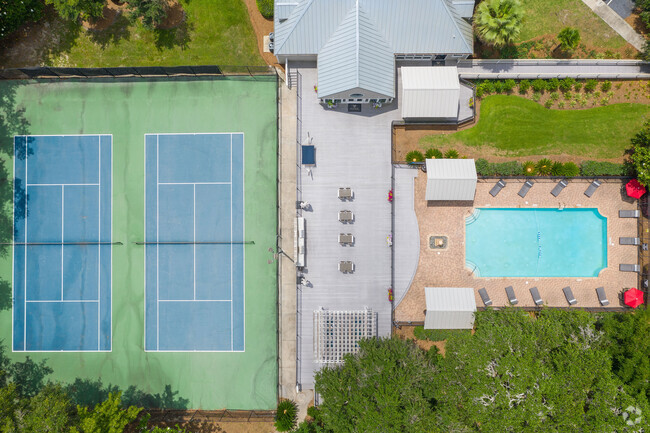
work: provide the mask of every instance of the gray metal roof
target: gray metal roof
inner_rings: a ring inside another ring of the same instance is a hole
[[[466,18],[472,18],[475,4],[475,0],[452,0],[452,4],[461,17]]]
[[[293,10],[298,4],[297,0],[277,0],[275,2],[274,19],[281,20],[287,20]]]
[[[426,159],[427,179],[426,200],[474,200],[477,178],[474,159]]]
[[[351,9],[318,55],[318,98],[324,98],[346,90],[361,88],[394,98],[395,62],[393,53],[383,37],[379,34],[363,9],[360,7]]]
[[[473,39],[471,26],[453,5],[451,0],[298,0],[298,5],[294,7],[287,20],[281,23],[276,17],[275,26],[275,55],[317,55],[348,15],[351,9],[363,9],[377,31],[389,45],[393,53],[401,54],[410,53],[442,53],[471,54],[473,50]]]
[[[456,67],[401,67],[402,83],[402,118],[457,118],[459,108],[460,84]]]
[[[425,287],[426,310],[425,323],[424,325],[425,329],[469,329],[473,328],[476,305],[473,288],[428,287]]]

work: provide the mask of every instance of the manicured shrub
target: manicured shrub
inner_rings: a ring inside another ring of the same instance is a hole
[[[578,166],[574,163],[572,162],[568,162],[563,164],[563,171],[562,175],[566,177],[574,177],[579,175],[580,174],[580,170]]]
[[[583,85],[584,84],[580,81],[576,81],[574,85],[574,89],[577,93],[578,92],[582,89]]]
[[[580,166],[580,174],[583,176],[621,176],[626,174],[626,167],[622,164],[618,164],[609,162],[591,161],[584,161]]]
[[[547,89],[547,83],[545,80],[539,79],[535,79],[537,80],[532,81],[531,86],[534,92],[542,93],[543,92]]]
[[[425,155],[426,159],[439,159],[443,158],[443,155],[441,151],[435,148],[431,148],[426,151]]]
[[[423,162],[425,158],[421,151],[414,150],[415,151],[411,151],[406,154],[406,162],[410,163],[411,162]]]
[[[541,93],[539,92],[534,92],[532,96],[532,100],[536,102],[539,102],[541,98]]]
[[[554,161],[551,166],[551,170],[550,174],[553,176],[562,176],[564,171],[564,166],[561,162],[555,161]]]
[[[439,341],[447,340],[449,338],[453,335],[456,335],[466,333],[470,333],[470,330],[448,329],[426,329],[422,326],[416,326],[414,329],[414,335],[418,340]]]
[[[571,91],[575,83],[575,79],[574,79],[570,77],[566,77],[560,81],[559,86],[560,90],[565,93]]]
[[[520,94],[524,94],[530,89],[531,85],[529,80],[521,80],[519,83],[519,92]]]
[[[586,81],[584,86],[585,92],[592,92],[596,89],[597,85],[597,81],[593,79],[590,79]]]
[[[504,86],[503,82],[499,80],[495,80],[493,83],[494,92],[497,94],[502,93],[503,89],[504,91]]]
[[[611,81],[607,80],[601,83],[601,89],[603,92],[607,92],[611,89],[612,85]]]
[[[508,79],[504,81],[503,88],[504,91],[509,93],[512,92],[512,91],[516,85],[516,84],[515,80],[511,79]]]
[[[278,432],[285,432],[293,430],[295,428],[297,420],[297,406],[293,401],[289,400],[284,400],[279,403],[277,407],[277,411],[275,419],[275,427]]]
[[[561,81],[557,78],[553,78],[549,80],[548,80],[546,84],[546,90],[551,91],[555,91],[559,88],[560,82]]]
[[[541,175],[550,175],[551,172],[552,162],[550,159],[544,158],[537,162],[536,167],[537,172]]]
[[[272,19],[274,14],[274,0],[256,0],[257,6],[259,11],[263,17],[268,19]]]
[[[312,418],[315,422],[319,423],[322,422],[322,415],[320,410],[315,406],[309,406],[307,410],[307,415]]]
[[[491,176],[495,175],[495,173],[493,169],[493,165],[491,164],[486,160],[482,158],[475,160],[475,163],[477,174],[484,176]]]
[[[518,176],[522,175],[522,168],[521,164],[517,161],[509,161],[511,162],[493,163],[492,168],[494,172],[494,175],[507,176]]]
[[[448,149],[444,154],[444,158],[451,159],[455,159],[459,158],[459,153],[454,149]]]
[[[547,99],[544,103],[544,107],[549,109],[551,108],[553,104],[553,100],[551,99]]]
[[[558,92],[554,92],[550,94],[550,100],[555,101],[559,99],[559,94]]]
[[[536,164],[531,161],[527,161],[523,163],[523,174],[527,176],[533,176],[537,174]]]

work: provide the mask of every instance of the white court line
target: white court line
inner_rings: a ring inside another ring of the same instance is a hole
[[[97,244],[98,252],[97,291],[98,296],[97,323],[98,327],[97,332],[98,341],[97,348],[98,352],[100,350],[101,332],[101,245]],[[101,182],[102,178],[101,165],[102,154],[101,143],[101,136],[98,136],[98,180],[99,184],[98,191],[98,239],[101,243]]]
[[[208,303],[219,302],[232,302],[232,300],[205,300],[185,299],[180,299],[176,300],[172,299],[161,299],[157,302],[187,302],[200,303],[204,302]]]
[[[232,219],[233,211],[233,191],[232,187],[233,175],[233,166],[232,162],[233,156],[233,146],[232,133],[230,136],[230,257],[230,299],[233,299],[233,246],[232,241],[233,223]],[[231,301],[230,308],[230,313],[231,325],[230,329],[231,339],[231,352],[234,348],[233,311],[233,305]]]
[[[26,185],[31,187],[42,186],[98,186],[101,184],[97,183],[62,183],[58,184],[44,183],[31,183]]]
[[[159,178],[159,136],[156,136],[156,174],[157,178],[156,197],[156,242],[159,242],[159,185],[160,187]],[[157,313],[156,321],[157,319],[156,328],[156,350],[160,349],[159,348],[159,299],[159,248],[156,244],[156,253],[157,257],[156,270],[156,315]]]
[[[31,303],[99,303],[99,300],[29,300],[26,302]]]
[[[27,286],[27,249],[25,246],[24,251],[25,260],[24,269],[25,274],[24,277],[24,313],[23,328],[24,334],[23,347],[23,351],[26,351],[26,328]],[[24,206],[24,220],[25,242],[28,242],[27,231],[27,189],[25,189]],[[27,185],[28,173],[28,149],[27,136],[25,136],[25,182]]]
[[[158,184],[163,185],[227,185],[231,183],[232,182],[161,182]]]

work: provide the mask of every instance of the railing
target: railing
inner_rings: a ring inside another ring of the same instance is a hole
[[[248,76],[253,77],[261,75],[276,75],[276,70],[268,66],[241,66],[219,65],[201,65],[197,66],[165,66],[143,67],[112,67],[90,68],[54,67],[43,66],[39,67],[0,69],[0,79],[10,80],[15,79],[58,79],[81,78],[151,78],[188,76],[192,77],[209,76]]]
[[[301,120],[302,110],[302,76],[299,71],[295,70],[295,82],[297,99],[296,116],[296,197],[296,201],[302,201],[301,164],[300,166],[301,156],[302,124]],[[302,344],[301,340],[302,330],[302,292],[301,285],[296,284],[296,385],[300,387],[301,381],[301,358]],[[296,209],[296,215],[302,215],[302,209]]]

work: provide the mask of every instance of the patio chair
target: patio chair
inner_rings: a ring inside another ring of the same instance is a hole
[[[609,302],[606,296],[606,295],[604,287],[597,287],[596,290],[599,301],[602,306],[610,305],[609,304]]]
[[[507,296],[511,305],[515,305],[518,303],[518,299],[516,298],[514,290],[512,286],[509,286],[505,288],[505,289]]]
[[[640,266],[637,264],[620,264],[619,267],[619,271],[624,272],[640,272],[641,270]]]
[[[340,233],[338,238],[341,245],[350,245],[354,243],[354,237],[353,235],[349,233],[345,234],[344,233]]]
[[[596,189],[602,184],[597,180],[594,180],[586,190],[584,193],[587,197],[591,198],[591,196],[595,193]]]
[[[530,180],[526,180],[526,181],[522,186],[519,192],[518,193],[519,196],[523,198],[525,197],[533,185],[534,183]]]
[[[485,288],[482,288],[478,290],[478,292],[485,306],[488,306],[492,305],[492,301],[489,296]]]
[[[551,194],[555,197],[557,197],[568,184],[567,183],[565,179],[562,179],[553,189],[551,192]]]
[[[638,218],[640,213],[639,214],[639,210],[619,210],[619,217],[622,218]]]
[[[619,240],[619,244],[622,245],[636,245],[636,246],[640,245],[640,238],[636,237],[620,237]]]
[[[570,304],[568,305],[573,305],[577,304],[577,301],[574,296],[570,287],[568,286],[563,288],[563,291],[567,301]]]
[[[338,188],[338,198],[342,200],[351,200],[353,196],[353,193],[351,188],[347,187],[348,188]]]
[[[490,194],[494,197],[496,197],[499,193],[506,185],[506,184],[501,178],[490,191]]]
[[[537,288],[538,287],[533,287],[529,289],[532,297],[536,306],[540,306],[543,305],[543,301],[541,297]]]

